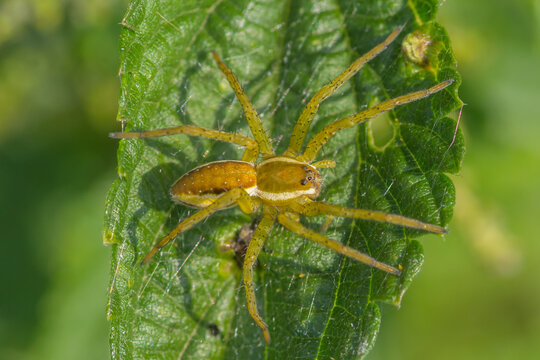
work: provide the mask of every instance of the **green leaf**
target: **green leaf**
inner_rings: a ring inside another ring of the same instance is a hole
[[[384,210],[444,225],[451,220],[455,189],[445,173],[459,172],[464,147],[461,133],[447,114],[462,105],[455,92],[460,80],[445,30],[434,22],[438,1],[260,1],[227,0],[189,2],[140,0],[130,2],[121,36],[121,91],[118,119],[126,123],[126,130],[147,130],[188,124],[251,135],[237,100],[210,55],[215,49],[237,75],[261,116],[279,154],[284,151],[296,120],[306,102],[321,87],[399,26],[407,25],[397,40],[321,106],[307,139],[325,125],[389,98],[424,88],[448,78],[457,80],[451,88],[426,99],[404,106],[365,125],[341,132],[326,145],[319,157],[337,160],[337,168],[323,170],[325,186],[320,199],[340,205]],[[240,159],[243,150],[235,146],[182,135],[148,140],[120,140],[118,155],[119,177],[108,195],[105,219],[104,241],[113,245],[108,311],[111,327],[111,352],[114,359],[148,358],[223,359],[361,358],[373,346],[381,319],[378,300],[398,304],[423,262],[422,246],[414,239],[422,233],[385,224],[335,219],[326,234],[383,262],[404,267],[403,276],[396,278],[343,257],[275,226],[259,259],[256,278],[259,309],[269,326],[273,341],[268,346],[247,311],[240,270],[231,251],[223,250],[252,219],[237,209],[223,210],[177,238],[144,267],[137,265],[154,243],[195,210],[173,204],[168,195],[170,186],[180,175],[203,163],[221,159]],[[306,225],[317,230],[325,221],[323,217],[302,219]]]

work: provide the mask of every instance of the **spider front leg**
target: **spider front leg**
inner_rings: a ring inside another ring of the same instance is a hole
[[[167,136],[179,134],[183,134],[211,139],[235,144],[246,147],[246,150],[242,159],[244,161],[254,162],[258,157],[258,146],[257,142],[250,138],[242,135],[229,133],[227,132],[204,128],[191,125],[184,125],[176,127],[139,132],[114,132],[109,134],[109,137],[118,139],[133,138],[150,138]]]
[[[218,197],[213,203],[180,222],[170,233],[157,243],[141,262],[141,266],[145,264],[154,256],[157,251],[166,245],[178,235],[187,230],[207,218],[215,212],[219,210],[227,208],[236,203],[244,213],[250,213],[254,211],[255,207],[255,203],[244,189],[240,188],[235,188]]]
[[[276,217],[277,212],[275,208],[269,206],[264,208],[264,215],[262,219],[259,223],[252,238],[249,243],[244,260],[243,269],[243,277],[245,288],[248,310],[250,314],[259,327],[262,329],[264,337],[267,343],[270,343],[270,336],[267,325],[258,312],[257,307],[253,278],[253,268],[260,252],[271,230]]]
[[[366,254],[358,251],[339,242],[331,239],[323,235],[305,227],[299,222],[292,217],[290,213],[280,213],[278,216],[278,222],[284,226],[290,231],[326,247],[338,253],[346,256],[350,258],[388,273],[398,276],[400,275],[400,270],[391,266],[378,261]]]
[[[293,130],[290,140],[290,144],[288,150],[284,155],[294,157],[298,155],[302,147],[305,137],[313,119],[318,110],[320,104],[327,98],[340,88],[342,84],[348,80],[362,68],[367,63],[388,47],[404,28],[402,26],[395,30],[381,43],[376,46],[370,51],[359,58],[333,80],[318,91],[310,100],[303,110]]]
[[[314,216],[324,214],[333,216],[351,218],[388,223],[415,229],[427,231],[438,234],[443,234],[449,232],[442,227],[399,215],[373,210],[350,208],[340,206],[306,199],[302,204],[294,204],[290,205],[293,210],[308,216]]]
[[[418,91],[387,100],[379,104],[357,114],[336,121],[328,125],[311,139],[307,145],[304,153],[296,158],[297,160],[309,163],[315,159],[321,149],[338,131],[349,128],[364,122],[378,115],[394,109],[398,106],[413,102],[429,96],[444,89],[453,83],[453,78],[440,83],[430,88]]]

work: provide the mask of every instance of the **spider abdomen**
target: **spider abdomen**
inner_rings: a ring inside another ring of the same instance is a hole
[[[197,208],[203,208],[209,205],[217,199],[222,194],[236,188],[242,188],[251,194],[257,185],[257,180],[255,168],[252,163],[240,161],[224,160],[209,163],[198,167],[190,171],[179,178],[171,188],[170,192],[173,200]]]

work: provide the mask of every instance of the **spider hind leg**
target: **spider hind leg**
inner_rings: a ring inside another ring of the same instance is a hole
[[[172,231],[154,246],[141,262],[141,265],[146,264],[159,250],[165,246],[179,234],[187,230],[207,218],[215,212],[219,210],[227,208],[234,204],[238,204],[242,211],[249,213],[253,212],[255,205],[253,201],[244,189],[240,188],[236,188],[225,193],[215,200],[213,203],[180,222]]]
[[[182,125],[177,127],[135,132],[114,132],[109,134],[110,138],[120,139],[133,138],[153,138],[181,134],[211,139],[230,143],[246,147],[246,149],[242,160],[252,162],[256,160],[258,156],[258,146],[257,142],[250,138],[245,136],[212,129],[208,129],[191,125]]]

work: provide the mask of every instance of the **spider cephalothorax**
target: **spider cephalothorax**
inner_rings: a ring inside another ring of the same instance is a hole
[[[254,138],[225,132],[188,125],[142,132],[112,133],[112,138],[134,138],[157,137],[176,134],[187,134],[231,143],[246,147],[242,161],[224,160],[210,163],[197,167],[180,178],[171,188],[172,200],[201,210],[182,221],[143,258],[142,264],[148,262],[157,251],[181,233],[187,230],[217,211],[238,205],[244,213],[252,213],[258,205],[263,207],[263,216],[255,231],[247,249],[243,267],[243,276],[249,313],[262,330],[266,341],[270,341],[268,327],[257,310],[253,279],[253,266],[272,227],[276,220],[287,229],[353,259],[394,275],[401,274],[398,268],[382,263],[369,256],[302,225],[299,221],[299,214],[313,216],[321,214],[377,221],[438,233],[446,233],[444,228],[399,215],[386,213],[374,210],[348,208],[315,200],[321,192],[322,177],[317,169],[337,166],[333,160],[314,161],[321,149],[336,132],[352,127],[398,106],[424,98],[442,90],[451,84],[453,80],[446,80],[432,87],[390,99],[359,113],[336,121],[326,126],[307,143],[304,152],[300,154],[307,131],[320,104],[361,68],[366,63],[386,48],[400,34],[401,28],[393,31],[386,40],[358,59],[333,80],[317,92],[304,108],[294,128],[288,149],[285,154],[276,156],[256,111],[241,87],[236,77],[214,52],[214,56],[219,68],[223,71],[240,102]]]
[[[317,169],[313,166],[295,159],[283,156],[276,156],[263,161],[257,165],[257,187],[256,194],[262,201],[272,205],[286,204],[294,199],[305,196],[312,199],[316,198],[320,194],[322,178]]]

